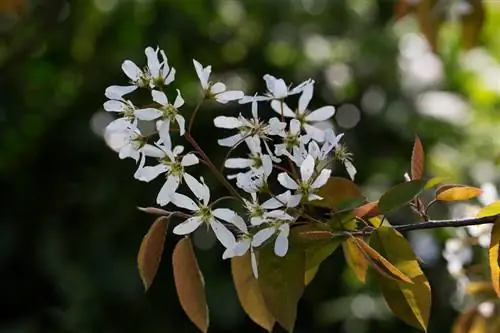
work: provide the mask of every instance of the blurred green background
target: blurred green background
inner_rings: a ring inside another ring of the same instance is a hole
[[[486,18],[478,47],[466,52],[460,49],[460,3],[466,0],[447,2],[444,8],[450,19],[440,30],[439,55],[433,54],[420,34],[417,18],[412,15],[394,21],[396,0],[183,0],[48,0],[44,1],[0,0],[0,185],[2,196],[0,207],[0,332],[197,332],[179,306],[173,281],[170,255],[178,236],[168,235],[161,268],[151,289],[145,295],[136,268],[136,256],[141,240],[154,218],[138,211],[135,207],[153,205],[161,180],[147,184],[133,180],[134,161],[121,161],[101,137],[104,126],[113,118],[102,110],[106,86],[127,83],[119,65],[126,59],[145,65],[144,48],[149,45],[163,48],[178,73],[174,86],[180,89],[190,109],[200,93],[191,58],[213,67],[213,73],[230,87],[243,89],[247,94],[264,91],[262,76],[267,73],[298,83],[312,76],[317,82],[313,105],[336,105],[335,129],[346,133],[346,142],[353,153],[358,173],[356,181],[373,200],[391,185],[402,181],[407,170],[414,134],[419,133],[426,148],[428,175],[438,175],[474,185],[499,181],[498,167],[500,139],[500,2],[485,0]],[[307,289],[300,304],[296,332],[417,332],[391,315],[373,282],[362,287],[346,268],[340,249],[323,264],[317,277]],[[206,280],[212,332],[264,331],[244,316],[231,281],[229,262],[220,260],[222,249],[214,244],[213,235],[195,233],[198,257]],[[442,233],[423,232],[409,235],[415,249],[421,257],[433,289],[433,305],[429,332],[448,332],[461,306],[453,306],[454,284],[441,257]],[[216,148],[216,139],[224,135],[211,130],[214,115],[247,112],[249,106],[231,104],[224,108],[208,106],[197,119],[194,135],[217,162],[224,152]],[[392,218],[392,224],[412,222],[406,210]],[[347,176],[341,167],[333,171],[338,175]]]

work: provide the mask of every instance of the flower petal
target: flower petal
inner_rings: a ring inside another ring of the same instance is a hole
[[[151,121],[156,119],[162,116],[162,112],[159,110],[152,108],[147,108],[143,109],[139,109],[134,112],[134,115],[139,119],[145,121]]]
[[[164,106],[169,104],[168,99],[165,93],[161,92],[163,91],[152,90],[151,93],[153,101]]]
[[[104,110],[110,112],[123,112],[125,109],[126,108],[126,104],[121,101],[117,100],[107,100],[103,105]]]
[[[324,131],[314,126],[308,124],[304,124],[304,127],[308,135],[314,140],[318,142],[323,142],[324,140]]]
[[[181,94],[179,89],[177,89],[177,95],[173,105],[176,109],[184,105],[184,100]]]
[[[354,166],[350,161],[346,160],[344,163],[344,164],[349,175],[352,181],[353,179],[354,181],[355,176],[357,172],[356,168]]]
[[[238,100],[242,98],[245,94],[241,91],[237,90],[229,90],[222,92],[215,95],[215,99],[220,103],[224,104],[230,101]]]
[[[276,100],[272,100],[270,104],[272,109],[279,114],[284,116],[285,117],[294,118],[296,115],[285,102]]]
[[[179,129],[179,135],[182,136],[185,134],[185,118],[183,116],[179,115],[175,115],[175,118],[177,122]]]
[[[189,154],[184,155],[181,160],[181,164],[183,167],[190,166],[200,163],[198,158],[195,154],[191,153],[187,153]]]
[[[313,175],[315,168],[315,161],[313,157],[314,156],[308,155],[304,161],[302,163],[300,167],[301,179],[304,182],[308,182],[312,175]]]
[[[136,90],[137,86],[133,85],[125,86],[114,85],[106,88],[105,92],[105,96],[110,99],[118,100],[122,99],[123,96],[132,92]]]
[[[275,209],[286,206],[287,203],[291,195],[291,191],[287,191],[283,193],[282,193],[271,198],[260,205],[264,209]]]
[[[239,158],[230,158],[226,160],[224,166],[227,168],[235,168],[240,169],[247,168],[252,166],[253,162],[251,159]]]
[[[251,247],[250,251],[251,257],[251,262],[252,270],[253,274],[256,279],[258,278],[258,269],[257,260],[255,254],[255,253]]]
[[[257,247],[264,243],[266,241],[271,237],[272,237],[276,230],[272,227],[268,227],[260,230],[254,235],[252,241],[252,245],[253,247]]]
[[[219,94],[225,91],[226,91],[226,87],[224,83],[218,82],[214,84],[210,87],[210,93],[213,95]]]
[[[300,201],[301,201],[302,195],[300,194],[293,194],[295,195],[291,195],[288,201],[287,206],[288,207],[293,208],[299,205]]]
[[[202,201],[206,195],[204,192],[205,192],[204,185],[195,178],[189,174],[185,173],[183,177],[187,185],[191,191],[198,199],[198,200]]]
[[[277,178],[279,183],[284,187],[290,189],[295,190],[299,188],[299,185],[287,174],[289,173],[284,172],[282,173],[280,173]]]
[[[165,165],[163,164],[159,164],[155,166],[148,166],[144,167],[136,172],[136,176],[135,178],[141,181],[149,182],[157,177],[161,174],[168,171],[169,168]]]
[[[237,214],[233,210],[225,208],[217,208],[212,211],[213,215],[218,218],[222,220],[230,223],[234,225],[241,231],[245,233],[248,231],[247,226],[242,217]]]
[[[199,217],[193,217],[189,218],[175,227],[174,226],[173,233],[179,235],[184,235],[189,234],[196,230],[202,223],[202,219]]]
[[[129,60],[125,60],[122,64],[122,69],[125,74],[133,81],[135,82],[135,81],[139,80],[140,76],[141,76],[142,72],[138,66],[133,62]]]
[[[225,248],[234,248],[236,244],[236,240],[233,234],[220,222],[215,219],[210,220],[210,225],[214,233],[217,238]]]
[[[214,119],[214,125],[219,128],[234,129],[241,127],[244,124],[239,119],[235,117],[219,116]]]
[[[244,135],[240,133],[234,135],[223,139],[219,139],[218,142],[219,145],[225,147],[232,147],[241,141],[244,137]]]
[[[171,202],[178,207],[186,209],[192,211],[197,211],[199,208],[197,204],[190,198],[185,195],[178,193],[173,193],[171,197]]]
[[[171,144],[170,129],[170,122],[169,120],[165,120],[161,122],[160,126],[158,126],[158,133],[161,140],[167,149],[170,150],[172,143]]]
[[[179,177],[170,175],[160,190],[157,197],[157,203],[162,206],[166,205],[170,202],[172,198],[172,194],[174,194],[177,189],[178,189],[180,181]]]
[[[197,61],[193,59],[193,63],[198,77],[202,86],[202,87],[205,91],[208,87],[208,82],[211,71],[211,66],[208,66],[205,68]]]
[[[314,88],[313,84],[310,84],[305,86],[300,97],[299,96],[298,109],[298,113],[301,114],[305,113],[306,110],[312,98],[313,92],[313,88]]]
[[[280,231],[276,239],[274,247],[275,254],[281,257],[285,256],[288,250],[288,245],[289,225],[287,224],[282,224],[279,229]]]
[[[311,185],[312,188],[314,189],[318,189],[325,185],[327,182],[331,174],[331,170],[329,169],[323,169],[318,176]]]
[[[327,120],[328,119],[332,117],[335,113],[335,108],[332,106],[324,106],[312,112],[305,117],[306,121],[314,122]]]

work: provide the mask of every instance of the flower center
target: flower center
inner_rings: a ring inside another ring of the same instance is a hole
[[[170,104],[164,105],[166,106],[161,107],[160,111],[162,112],[163,116],[164,119],[167,120],[173,121],[175,120],[175,116],[178,114],[178,110],[172,105]]]
[[[197,216],[201,218],[203,222],[208,223],[211,221],[212,217],[212,213],[211,209],[207,206],[202,205],[196,213],[196,217]]]

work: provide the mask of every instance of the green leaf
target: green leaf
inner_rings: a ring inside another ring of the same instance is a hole
[[[477,213],[477,217],[493,216],[496,215],[500,214],[500,201],[496,201],[494,202],[481,208],[479,212]]]
[[[442,201],[462,201],[469,200],[481,195],[482,191],[481,189],[474,187],[466,186],[457,186],[449,188],[438,190],[437,193],[436,199]]]
[[[350,180],[345,178],[337,177],[330,177],[326,184],[318,190],[318,195],[322,196],[323,200],[310,201],[310,204],[315,206],[333,209],[337,209],[339,205],[348,200],[353,199],[357,199],[363,196],[360,189]]]
[[[407,276],[411,278],[413,284],[399,282],[389,279],[375,271],[375,278],[377,279],[383,295],[389,307],[395,315],[408,324],[417,328],[427,331],[427,327],[431,305],[431,290],[427,279],[420,268],[418,261],[409,243],[401,234],[391,227],[380,227],[373,232],[370,240],[373,248],[377,250],[395,266]]]
[[[491,231],[491,239],[488,254],[490,268],[490,272],[491,280],[494,290],[500,298],[500,272],[499,261],[500,239],[500,218],[497,218],[493,227]]]
[[[365,257],[356,243],[354,239],[348,238],[342,245],[345,258],[347,263],[354,273],[360,282],[365,283],[367,270],[368,270],[368,266],[369,262]]]
[[[198,263],[189,237],[186,237],[178,242],[173,252],[172,261],[175,284],[180,303],[185,312],[189,318],[201,331],[206,333],[209,325],[208,308],[206,302],[203,277],[199,269]]]
[[[259,288],[259,284],[253,275],[251,265],[251,261],[249,251],[243,256],[231,258],[231,265],[233,280],[240,303],[247,314],[254,322],[269,332],[271,332],[276,320],[268,310],[261,292]]]
[[[447,177],[434,177],[430,179],[429,179],[425,185],[424,189],[429,189],[435,186],[440,184],[449,178]]]
[[[378,206],[379,211],[383,214],[387,213],[403,206],[411,201],[418,195],[423,191],[426,182],[423,180],[414,180],[399,184],[395,186],[390,189],[381,197],[379,201]]]
[[[295,247],[291,246],[287,253],[284,257],[279,257],[275,255],[272,244],[267,244],[259,249],[259,276],[258,280],[260,289],[264,298],[267,308],[279,324],[290,333],[293,331],[297,313],[297,306],[303,292],[305,286],[304,282],[305,272],[305,252],[299,247]]]
[[[139,273],[146,292],[151,285],[157,272],[163,252],[165,238],[168,227],[168,217],[163,216],[156,219],[143,239],[140,246],[137,259]]]
[[[411,179],[416,180],[420,179],[423,177],[424,169],[424,153],[423,146],[419,137],[415,136],[414,144],[412,152],[411,163]]]

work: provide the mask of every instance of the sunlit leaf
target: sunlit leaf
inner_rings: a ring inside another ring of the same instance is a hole
[[[500,298],[500,273],[499,260],[500,238],[500,218],[497,218],[493,227],[491,231],[491,239],[488,254],[489,260],[491,281],[494,289],[497,294]]]
[[[379,253],[360,238],[351,237],[350,239],[354,245],[358,247],[360,254],[362,254],[370,265],[373,268],[386,277],[393,280],[398,281],[409,283],[413,283],[411,279],[402,272]]]
[[[304,280],[305,286],[309,285],[312,282],[316,275],[319,270],[320,265],[318,265],[306,270]]]
[[[500,201],[496,201],[492,203],[481,208],[479,212],[477,213],[477,217],[493,216],[496,215],[500,214]]]
[[[247,314],[254,322],[269,332],[271,332],[274,326],[275,320],[271,313],[268,310],[263,297],[259,288],[259,284],[253,275],[251,265],[250,255],[248,252],[243,256],[231,258],[231,265],[233,280],[240,303]]]
[[[461,39],[463,49],[469,49],[477,45],[480,33],[485,21],[485,14],[484,5],[482,0],[468,0],[469,7],[469,11],[460,16],[462,34]]]
[[[466,288],[466,292],[470,295],[479,297],[488,298],[496,298],[496,293],[490,280],[486,281],[471,281],[467,284]]]
[[[191,321],[203,332],[207,332],[209,324],[208,309],[206,302],[204,283],[203,277],[200,271],[191,241],[189,237],[185,237],[177,243],[172,256],[172,261],[175,284],[180,303],[185,312]]]
[[[353,212],[355,216],[361,218],[366,217],[371,218],[369,217],[374,217],[378,215],[380,215],[380,213],[378,209],[378,201],[374,201],[376,202],[369,202],[365,204],[354,209]]]
[[[429,179],[425,185],[424,189],[429,189],[440,184],[449,178],[447,177],[434,177],[430,179]]]
[[[415,136],[414,144],[412,152],[411,163],[411,179],[416,180],[420,179],[423,177],[424,167],[424,152],[422,144],[420,138],[417,136]]]
[[[289,332],[293,331],[297,314],[297,306],[303,292],[305,286],[304,282],[305,276],[305,252],[299,247],[291,247],[283,258],[275,255],[272,244],[267,244],[259,249],[259,287],[264,298],[267,308],[280,325]]]
[[[380,227],[372,233],[370,240],[373,248],[377,250],[404,274],[412,279],[413,284],[399,282],[389,279],[375,271],[375,276],[381,289],[383,295],[389,307],[395,315],[405,322],[410,325],[426,331],[431,307],[431,291],[429,283],[422,271],[419,265],[418,260],[408,242],[401,234],[391,227]]]
[[[470,333],[470,330],[478,313],[476,305],[465,312],[460,315],[455,321],[452,328],[452,333]]]
[[[475,187],[463,186],[456,186],[458,187],[453,187],[438,191],[436,199],[442,201],[460,201],[469,200],[474,198],[478,196],[482,193],[481,189]]]
[[[342,243],[344,255],[347,263],[353,271],[355,275],[360,281],[364,283],[366,279],[366,275],[368,268],[368,261],[363,254],[353,239],[349,238],[344,242]]]
[[[337,209],[339,204],[346,201],[346,200],[359,198],[363,196],[360,189],[355,185],[355,183],[348,179],[340,177],[330,177],[328,181],[324,186],[319,189],[318,194],[323,197],[323,200],[312,201],[311,204],[320,207],[335,209]]]
[[[413,200],[416,196],[420,194],[424,188],[426,182],[423,180],[413,180],[411,181],[405,182],[397,185],[388,190],[380,199],[378,204],[378,208],[381,213],[385,214],[396,209],[401,207]]]
[[[156,219],[143,239],[139,251],[137,260],[139,273],[145,289],[148,290],[152,283],[157,272],[163,252],[165,238],[168,225],[168,219],[165,217],[160,217]]]

